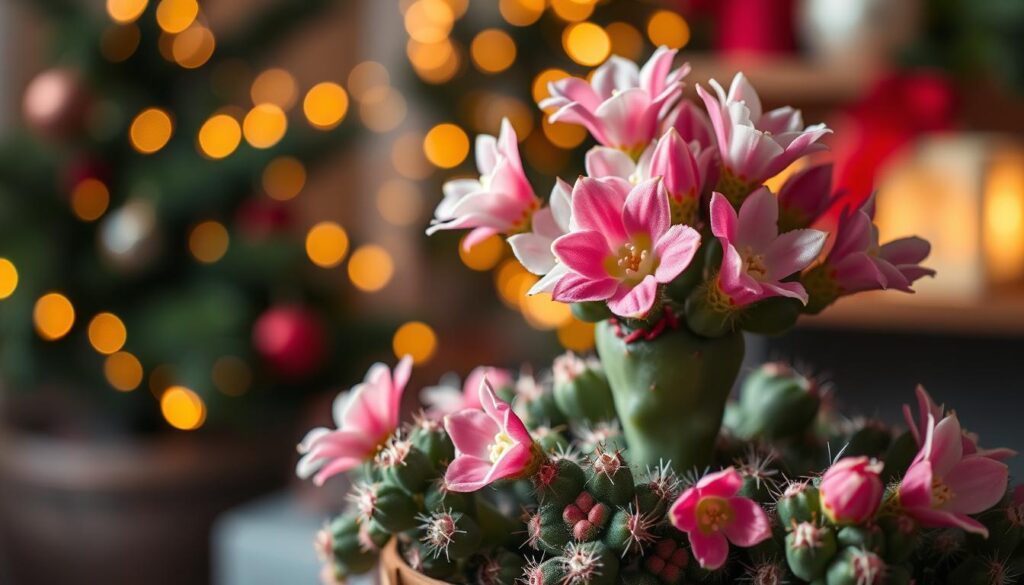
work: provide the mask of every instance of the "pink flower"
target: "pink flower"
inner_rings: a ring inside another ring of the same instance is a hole
[[[985,536],[989,534],[983,524],[968,516],[987,510],[1000,501],[1006,491],[1008,480],[1008,469],[1006,465],[993,459],[979,455],[964,455],[961,427],[955,415],[947,416],[936,425],[935,417],[930,414],[924,444],[903,478],[898,491],[899,501],[904,510],[924,526],[933,527],[956,527]]]
[[[780,296],[798,299],[806,304],[808,296],[802,285],[796,282],[783,282],[784,278],[806,267],[819,255],[827,235],[819,230],[807,229],[794,230],[779,235],[777,226],[778,214],[778,200],[768,189],[762,187],[750,195],[742,205],[738,215],[727,199],[718,192],[713,193],[710,209],[712,232],[723,245],[723,257],[717,286],[739,307],[770,297]]]
[[[778,193],[780,231],[787,231],[811,226],[829,207],[834,201],[832,194],[832,182],[833,164],[828,163],[811,166],[798,172],[787,179]]]
[[[744,481],[735,468],[731,467],[716,473],[706,475],[694,486],[683,492],[669,510],[669,519],[676,528],[687,533],[692,550],[701,567],[711,571],[723,566],[728,554],[729,542],[741,547],[751,547],[771,537],[771,523],[766,513],[751,499],[736,496]]]
[[[661,177],[670,202],[673,223],[689,225],[695,224],[698,216],[700,198],[714,157],[714,151],[710,149],[702,151],[696,141],[687,145],[676,130],[670,128],[656,143],[647,148],[636,162],[625,152],[607,147],[597,146],[587,152],[585,161],[587,173],[590,177],[620,177],[636,184],[651,178]]]
[[[879,509],[884,492],[884,487],[879,475],[883,468],[882,462],[866,457],[850,457],[841,459],[835,463],[825,472],[819,488],[822,508],[829,520],[838,525],[859,524],[872,518]]]
[[[506,369],[489,366],[478,366],[471,371],[460,388],[458,384],[458,376],[453,373],[443,376],[440,385],[423,388],[420,395],[421,399],[427,406],[427,414],[434,419],[440,419],[446,415],[465,409],[480,409],[479,394],[479,388],[485,378],[492,382],[495,388],[513,387],[514,383],[512,373]]]
[[[673,108],[664,121],[663,130],[675,129],[686,143],[690,144],[697,143],[701,151],[710,148],[716,150],[714,130],[707,115],[688,99],[683,99]]]
[[[549,198],[549,206],[538,210],[534,214],[530,233],[516,234],[507,239],[517,259],[529,272],[543,277],[528,291],[529,295],[545,292],[551,292],[557,282],[568,270],[563,264],[559,263],[552,250],[553,241],[569,231],[572,214],[570,203],[572,187],[562,179],[558,178]]]
[[[623,317],[640,317],[646,315],[655,303],[659,284],[670,282],[689,265],[700,244],[700,235],[689,226],[671,225],[669,202],[661,179],[650,179],[629,190],[628,184],[621,180],[580,178],[573,189],[572,202],[576,230],[559,238],[554,243],[554,253],[572,272],[561,277],[554,289],[553,299],[565,302],[595,301],[606,300],[612,312]]]
[[[713,79],[710,84],[717,94],[717,100],[699,85],[697,90],[707,109],[714,129],[723,166],[729,175],[747,185],[756,185],[780,172],[801,156],[826,148],[816,142],[830,130],[823,124],[804,127],[801,112],[788,106],[763,113],[759,96],[742,73],[736,73],[728,93]]]
[[[337,429],[331,430],[321,427],[310,430],[297,448],[303,455],[297,466],[297,475],[305,479],[312,475],[315,485],[321,485],[330,477],[347,471],[372,458],[380,447],[398,428],[401,398],[411,373],[412,357],[404,356],[392,373],[385,364],[377,363],[370,368],[363,382],[340,394],[334,401],[333,414]]]
[[[637,155],[657,136],[662,122],[682,94],[682,80],[690,71],[688,64],[671,71],[677,50],[659,47],[641,70],[632,62],[615,55],[594,71],[591,84],[574,76],[549,83],[550,97],[540,103],[541,109],[558,108],[550,117],[551,122],[567,122],[584,126],[599,143]]]
[[[929,417],[940,421],[946,412],[943,405],[937,405],[923,386],[919,385],[915,391],[918,403],[918,420],[914,420],[910,405],[903,404],[903,413],[909,429],[919,448],[923,445],[927,432]],[[1016,451],[1006,448],[983,449],[978,447],[978,435],[962,429],[962,449],[964,455],[979,455],[1001,461],[1017,455]]]
[[[478,136],[476,142],[476,163],[481,176],[477,179],[458,179],[447,182],[443,187],[444,197],[435,210],[435,218],[427,231],[428,236],[440,230],[469,229],[474,230],[465,238],[463,246],[467,249],[493,235],[500,233],[508,234],[522,232],[529,228],[531,217],[540,203],[525,175],[519,153],[516,133],[509,121],[503,118],[499,137],[484,135]]]
[[[536,460],[534,444],[531,435],[521,420],[506,403],[497,398],[489,382],[484,378],[479,387],[479,400],[484,410],[468,409],[445,416],[445,428],[457,449],[456,457],[447,468],[445,479],[448,489],[455,492],[470,492],[478,490],[500,479],[519,477],[529,472]]]

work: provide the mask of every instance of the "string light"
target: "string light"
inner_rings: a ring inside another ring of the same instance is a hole
[[[200,262],[209,264],[217,261],[223,257],[229,247],[229,234],[224,225],[216,221],[209,220],[200,223],[191,230],[188,243],[190,251],[195,258]]]
[[[176,34],[181,32],[188,28],[195,20],[199,12],[199,6],[197,0],[162,0],[157,7],[156,12],[157,23],[164,32],[171,34]]]
[[[407,9],[404,16],[404,22],[406,30],[410,37],[420,42],[429,43],[439,42],[448,36],[451,31],[454,21],[454,14],[450,6],[442,0],[418,0]]]
[[[104,183],[94,178],[86,178],[79,182],[73,189],[71,195],[71,208],[76,217],[83,221],[91,222],[101,217],[106,211],[109,205],[109,191]]]
[[[87,332],[90,343],[97,352],[104,354],[112,354],[121,350],[127,340],[127,332],[124,324],[121,319],[112,313],[104,312],[98,314],[90,321]]]
[[[270,148],[282,139],[287,129],[287,119],[283,110],[275,104],[265,103],[254,106],[247,114],[243,121],[243,134],[246,140],[252,147],[260,149]]]
[[[457,125],[449,123],[435,125],[426,135],[423,142],[423,150],[426,157],[431,163],[440,168],[448,169],[457,166],[463,162],[469,153],[469,139],[465,132]]]
[[[212,379],[215,386],[220,392],[228,396],[237,397],[245,394],[251,385],[252,379],[252,372],[245,360],[238,357],[229,355],[218,358],[213,365],[212,374]]]
[[[507,33],[499,29],[491,29],[482,30],[475,36],[470,45],[470,51],[473,61],[477,68],[486,73],[498,73],[505,70],[514,63],[517,51],[515,42]]]
[[[577,22],[582,21],[590,17],[594,10],[595,1],[591,0],[551,0],[551,6],[554,13],[560,18],[568,22]]]
[[[279,68],[271,68],[260,73],[253,82],[250,91],[250,96],[253,104],[269,103],[276,105],[285,111],[289,110],[294,106],[297,99],[297,86],[294,77],[286,70]]]
[[[637,60],[641,55],[644,45],[644,40],[639,30],[630,24],[625,22],[613,22],[604,27],[611,41],[611,52],[616,55],[620,56],[629,60]]]
[[[433,329],[425,323],[417,321],[413,321],[404,324],[397,329],[393,337],[392,344],[394,354],[400,358],[406,355],[411,356],[414,364],[421,364],[429,361],[436,352],[437,344],[437,336]]]
[[[596,66],[602,63],[609,55],[611,48],[611,41],[607,32],[599,26],[591,22],[583,22],[568,26],[563,35],[563,46],[568,56],[578,64],[586,66]]]
[[[170,139],[173,131],[173,126],[170,116],[163,110],[156,108],[149,108],[139,113],[134,119],[130,128],[129,135],[132,146],[138,151],[144,154],[152,154],[163,148]]]
[[[360,105],[359,111],[360,119],[367,128],[373,132],[382,133],[388,132],[396,128],[405,118],[407,111],[406,101],[398,91],[387,86],[372,89],[365,93]]]
[[[107,381],[114,389],[123,392],[129,392],[134,390],[141,384],[143,377],[143,369],[141,363],[133,354],[123,351],[119,351],[108,356],[104,362],[104,374]]]
[[[589,351],[595,346],[595,324],[581,321],[573,319],[557,328],[557,337],[561,345],[568,350],[581,353]]]
[[[312,87],[306,94],[303,104],[303,111],[310,124],[319,129],[329,129],[338,125],[343,119],[348,111],[349,103],[348,95],[340,85],[330,82],[321,82]]]
[[[274,159],[266,166],[262,174],[262,184],[265,191],[271,198],[280,201],[287,201],[297,196],[304,186],[306,181],[306,171],[304,166],[298,159],[287,156],[283,156]]]
[[[171,56],[178,65],[186,69],[196,69],[205,64],[212,56],[215,50],[216,44],[215,38],[211,30],[199,24],[194,24],[181,33],[174,36],[171,46]]]
[[[349,91],[356,100],[362,100],[366,93],[376,88],[388,87],[390,83],[390,76],[386,68],[380,63],[373,61],[365,61],[358,64],[350,71],[347,82]]]
[[[15,265],[9,259],[0,257],[0,300],[6,299],[12,295],[17,288],[19,280],[18,272]]]
[[[541,17],[545,8],[545,0],[499,0],[499,11],[503,19],[510,24],[514,26],[524,27],[531,25]]]
[[[140,43],[141,35],[139,28],[134,23],[125,25],[114,25],[107,28],[103,33],[100,40],[100,51],[104,58],[113,63],[123,62],[133,55]]]
[[[391,160],[396,171],[405,178],[417,180],[427,179],[434,171],[425,155],[423,148],[423,139],[418,132],[409,132],[398,137],[392,145]]]
[[[402,179],[390,179],[382,184],[378,190],[376,200],[378,211],[385,220],[396,226],[410,226],[419,219],[423,209],[423,196],[415,183]]]
[[[310,260],[319,267],[326,268],[331,268],[340,264],[348,250],[349,242],[347,234],[343,228],[334,222],[324,221],[315,225],[308,231],[305,242],[305,249]]]
[[[149,0],[107,0],[106,5],[106,9],[107,13],[112,20],[118,23],[125,24],[131,23],[138,19],[142,14],[147,6]]]
[[[532,85],[532,95],[536,103],[539,103],[550,96],[549,85],[552,82],[569,77],[569,73],[561,69],[553,68],[542,70],[534,79]]]
[[[33,319],[36,330],[43,339],[53,341],[64,337],[71,329],[75,320],[75,312],[72,303],[63,294],[53,292],[41,296],[35,303],[33,314]]]
[[[208,119],[199,130],[198,141],[200,151],[209,158],[218,159],[226,157],[235,151],[241,142],[241,127],[235,118],[226,114],[217,114]]]
[[[465,236],[460,240],[460,244],[458,250],[460,258],[464,264],[472,270],[481,271],[486,271],[492,269],[501,259],[504,253],[505,247],[504,240],[497,235],[493,235],[479,242],[467,250],[464,244],[465,240]]]
[[[206,406],[202,399],[193,391],[183,386],[173,386],[165,390],[161,398],[161,411],[168,424],[180,430],[194,430],[200,428],[205,421],[206,415]]]
[[[576,147],[583,142],[586,137],[586,129],[578,125],[560,122],[551,123],[546,117],[542,121],[542,131],[549,141],[556,146],[565,149],[571,149]]]
[[[394,267],[391,255],[384,249],[377,245],[369,244],[360,247],[353,252],[348,264],[348,275],[354,286],[365,292],[373,292],[381,290],[389,283],[393,275]]]
[[[659,10],[650,17],[647,26],[647,34],[652,43],[656,46],[664,45],[670,48],[683,48],[690,40],[690,28],[685,19],[677,13],[669,10]]]

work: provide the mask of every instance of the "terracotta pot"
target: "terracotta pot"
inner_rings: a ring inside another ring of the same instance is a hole
[[[214,518],[221,512],[282,483],[290,470],[292,436],[283,429],[250,437],[176,433],[150,438],[110,442],[58,439],[0,428],[0,557],[0,581],[22,585],[64,583],[99,583],[110,585],[200,584],[209,582],[209,531]]]
[[[380,585],[448,585],[444,582],[426,576],[409,567],[399,552],[397,540],[393,539],[384,547],[380,557]]]

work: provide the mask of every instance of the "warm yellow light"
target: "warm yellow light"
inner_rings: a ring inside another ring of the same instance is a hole
[[[79,182],[73,189],[71,195],[71,207],[74,214],[83,221],[94,221],[102,216],[109,206],[109,191],[104,183],[94,178],[88,178]]]
[[[294,77],[286,70],[279,68],[271,68],[260,73],[253,82],[250,90],[250,94],[253,104],[270,103],[278,106],[284,110],[290,110],[295,104],[297,97],[297,86]]]
[[[425,323],[415,321],[404,324],[398,328],[393,337],[392,343],[394,354],[400,358],[406,355],[411,355],[414,364],[421,364],[430,360],[436,351],[437,343],[437,337],[433,329]]]
[[[392,145],[391,160],[396,171],[404,178],[420,180],[427,178],[432,174],[433,168],[425,156],[423,148],[423,138],[417,132],[408,132],[398,137]]]
[[[172,426],[180,430],[195,430],[202,426],[206,417],[206,406],[202,399],[193,391],[183,386],[172,386],[165,391],[161,398],[161,411],[166,421]]]
[[[348,275],[354,286],[365,292],[375,292],[385,287],[391,280],[394,269],[392,257],[385,249],[377,245],[369,244],[360,247],[353,252],[348,264]]]
[[[199,7],[197,0],[161,0],[160,4],[157,6],[156,15],[157,22],[161,29],[170,34],[176,34],[181,32],[188,28],[195,20],[198,15]]]
[[[539,19],[543,13],[545,8],[545,0],[499,0],[499,11],[505,21],[512,25],[523,27],[531,25]]]
[[[209,220],[200,223],[193,228],[189,236],[189,249],[193,256],[202,263],[213,263],[221,259],[228,249],[229,241],[229,234],[224,225],[216,221]]]
[[[128,352],[121,351],[110,355],[104,361],[104,375],[110,385],[118,391],[127,392],[134,390],[141,384],[143,377],[143,369],[141,364],[135,356]]]
[[[373,61],[365,61],[356,65],[349,73],[347,82],[349,91],[354,99],[361,101],[366,93],[377,88],[388,87],[390,83],[390,76],[386,68],[380,63]]]
[[[199,132],[198,141],[201,152],[208,157],[215,159],[221,159],[233,153],[239,145],[241,140],[241,127],[235,118],[226,114],[219,114],[211,117],[203,124]]]
[[[459,126],[449,123],[443,123],[435,126],[428,132],[423,141],[423,151],[428,160],[437,167],[444,168],[452,168],[459,165],[467,156],[469,152],[469,140],[467,135]]]
[[[19,279],[18,272],[14,264],[6,258],[0,258],[0,300],[6,299],[13,294],[17,287]]]
[[[252,373],[246,361],[236,356],[222,356],[215,361],[212,371],[212,379],[215,386],[220,392],[228,396],[241,396],[247,392],[252,382]]]
[[[593,12],[596,0],[551,0],[551,7],[555,14],[562,19],[569,22],[578,22],[589,18]]]
[[[473,61],[477,68],[486,73],[497,73],[505,70],[514,63],[516,56],[516,44],[509,34],[499,29],[484,29],[476,35],[471,43],[470,50]]]
[[[549,83],[569,77],[569,73],[561,69],[554,68],[550,68],[539,73],[534,79],[532,85],[532,94],[535,102],[539,103],[550,96],[549,87]]]
[[[523,146],[525,157],[531,165],[541,172],[548,175],[561,175],[568,164],[569,152],[553,145],[543,133],[533,133],[525,142]]]
[[[72,303],[62,294],[54,292],[43,295],[38,299],[34,306],[33,319],[36,330],[43,339],[52,341],[64,337],[71,329],[75,320],[75,312]]]
[[[792,163],[776,175],[766,180],[763,184],[770,189],[773,193],[778,194],[780,190],[787,180],[799,171],[807,167],[808,163],[807,158],[799,158]]]
[[[349,242],[347,234],[343,228],[334,222],[324,221],[313,226],[306,235],[305,246],[307,255],[314,264],[323,268],[330,268],[340,264],[348,250]]]
[[[519,308],[528,291],[538,279],[524,269],[517,259],[511,258],[502,263],[495,274],[495,285],[501,299],[509,308]]]
[[[669,10],[659,10],[652,15],[648,22],[647,29],[648,37],[655,46],[665,45],[671,48],[682,48],[690,41],[690,28],[685,19],[677,13]]]
[[[416,184],[410,181],[399,179],[390,179],[382,184],[378,190],[376,200],[378,211],[385,220],[396,226],[408,226],[418,221],[423,209],[423,196]]]
[[[262,176],[262,184],[265,191],[272,199],[283,201],[289,200],[297,196],[304,186],[306,179],[306,171],[304,166],[297,158],[282,156],[271,161],[264,170]]]
[[[372,89],[365,94],[359,108],[360,119],[367,128],[374,132],[383,133],[391,131],[399,125],[405,118],[407,111],[406,101],[402,95],[392,87],[386,86]]]
[[[635,61],[639,59],[643,50],[644,40],[639,30],[630,24],[625,22],[613,22],[607,25],[605,29],[611,40],[611,52],[624,58]]]
[[[560,122],[552,123],[545,117],[542,121],[542,129],[544,134],[551,143],[561,148],[568,149],[574,148],[583,142],[586,137],[586,131],[584,127],[578,125]]]
[[[107,0],[106,5],[106,9],[109,16],[112,20],[118,23],[125,24],[133,22],[139,18],[147,6],[149,0]]]
[[[283,110],[275,104],[265,103],[256,106],[247,113],[243,122],[243,133],[247,142],[255,148],[264,149],[272,147],[282,139],[287,129],[287,119]]]
[[[144,154],[150,154],[158,151],[166,145],[172,135],[173,127],[170,116],[163,110],[156,108],[149,108],[138,114],[132,122],[129,133],[131,143],[136,150]]]
[[[100,51],[104,58],[111,62],[118,63],[126,60],[134,54],[140,42],[141,34],[137,25],[133,24],[125,25],[112,25],[103,32],[100,41]]]
[[[550,293],[540,293],[530,296],[524,296],[521,300],[521,309],[524,316],[532,327],[542,330],[554,329],[572,321],[572,316],[571,310],[568,304],[552,300]]]
[[[420,42],[428,43],[437,42],[447,37],[451,30],[454,22],[454,14],[450,6],[442,0],[418,0],[406,10],[404,17],[405,28],[410,37]]]
[[[576,352],[586,352],[594,348],[595,342],[595,324],[581,321],[572,318],[570,321],[558,327],[557,336],[560,343],[565,349]]]
[[[563,47],[569,57],[578,64],[586,66],[595,66],[600,64],[608,57],[611,47],[611,41],[607,32],[599,26],[590,22],[582,22],[568,27],[563,35]]]
[[[461,52],[455,44],[447,38],[435,43],[423,43],[410,39],[407,45],[407,55],[417,75],[423,80],[429,83],[438,84],[449,81],[459,72],[462,62]]]
[[[464,242],[465,238],[464,236],[460,242],[458,250],[460,258],[465,265],[470,268],[477,271],[486,271],[492,269],[501,259],[504,253],[505,247],[504,240],[500,237],[495,235],[489,237],[478,243],[468,250],[465,249]]]
[[[995,283],[1019,283],[1024,275],[1024,155],[1017,153],[1015,157],[1009,153],[997,153],[988,169],[984,187],[983,219],[984,225],[983,232],[986,266],[989,280]]]
[[[321,82],[314,86],[307,92],[303,104],[304,114],[311,125],[320,129],[329,129],[338,125],[346,115],[349,105],[348,95],[340,85],[330,82]]]
[[[88,337],[91,344],[96,351],[103,354],[112,354],[120,350],[127,341],[127,332],[124,324],[120,318],[110,312],[104,312],[96,315],[90,322],[88,328]]]
[[[216,40],[211,30],[199,24],[194,24],[174,37],[171,48],[171,53],[174,61],[183,68],[194,69],[201,67],[211,58],[215,50]]]
[[[459,19],[464,15],[468,8],[469,0],[444,0],[451,10],[455,19]]]

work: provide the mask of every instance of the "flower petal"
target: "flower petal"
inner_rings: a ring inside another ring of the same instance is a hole
[[[771,537],[772,533],[770,519],[762,508],[752,500],[744,497],[732,497],[728,501],[734,515],[733,521],[723,528],[724,533],[731,542],[741,547],[751,547]]]
[[[1005,464],[983,456],[972,456],[964,459],[953,467],[942,479],[954,494],[953,500],[949,502],[947,509],[954,512],[966,514],[975,514],[985,511],[997,504],[1005,494],[1008,481],[1008,469]]]
[[[628,154],[619,149],[603,146],[595,146],[588,151],[585,156],[585,168],[588,176],[597,178],[611,176],[629,179],[636,169],[636,165]]]
[[[701,244],[701,238],[699,233],[689,226],[673,225],[666,232],[655,244],[655,254],[659,261],[655,274],[656,280],[661,283],[668,283],[689,266]]]
[[[778,235],[778,203],[776,197],[766,188],[762,187],[751,193],[743,203],[739,211],[736,238],[736,242],[739,247],[750,247],[753,251],[765,253]]]
[[[449,491],[463,493],[476,491],[488,485],[487,476],[491,469],[491,463],[488,459],[464,455],[460,455],[448,465],[445,474],[445,486]]]
[[[943,527],[960,528],[968,532],[980,535],[986,538],[988,537],[988,529],[978,521],[971,518],[965,515],[942,510],[919,508],[907,510],[913,517],[924,526],[939,528]]]
[[[771,280],[780,280],[807,267],[819,256],[827,238],[827,234],[822,231],[811,229],[796,229],[780,235],[763,251],[764,263],[768,273],[767,278]]]
[[[684,532],[689,532],[696,529],[696,508],[700,498],[699,491],[695,488],[691,487],[684,491],[673,504],[668,513],[669,519],[673,526]]]
[[[629,318],[641,318],[647,315],[653,306],[657,296],[658,283],[653,275],[647,275],[641,282],[631,288],[620,285],[607,303],[610,310],[618,316]]]
[[[553,241],[549,238],[533,233],[523,233],[511,236],[507,240],[519,262],[530,272],[537,275],[545,275],[557,264],[552,251],[552,245]]]
[[[572,194],[573,218],[579,229],[595,231],[603,234],[610,244],[617,246],[628,239],[622,216],[622,210],[627,194],[620,192],[620,185],[615,182],[581,177],[574,186]]]
[[[652,243],[657,241],[665,232],[671,224],[671,215],[669,203],[662,180],[658,178],[650,178],[633,188],[626,199],[622,214],[622,222],[628,235],[632,237],[638,234],[647,235]]]
[[[713,192],[710,207],[711,226],[713,235],[719,238],[723,238],[731,242],[735,241],[737,234],[737,230],[738,218],[735,210],[729,201],[719,192]]]
[[[721,532],[713,532],[709,534],[704,534],[699,530],[695,530],[688,533],[689,539],[693,553],[702,568],[711,571],[718,569],[724,564],[728,557],[729,547],[726,537]]]
[[[455,413],[447,415],[444,420],[446,430],[459,453],[486,459],[489,445],[494,441],[494,437],[501,431],[499,424],[482,410],[466,409]]]
[[[578,274],[594,279],[604,279],[610,277],[604,263],[611,254],[608,242],[600,232],[587,230],[573,232],[560,237],[552,244],[552,249],[556,257],[563,263]]]
[[[717,472],[708,474],[699,480],[696,486],[700,491],[702,496],[714,496],[724,498],[730,498],[734,496],[742,486],[743,480],[737,470],[733,467],[729,467]]]
[[[552,299],[562,302],[579,302],[607,300],[614,294],[618,286],[618,281],[611,278],[596,280],[570,272],[564,275],[555,286],[552,292]]]

